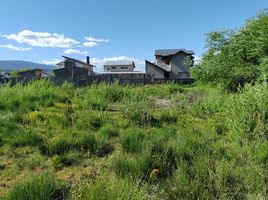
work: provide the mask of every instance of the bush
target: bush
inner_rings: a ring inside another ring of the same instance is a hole
[[[68,196],[68,188],[65,184],[57,182],[53,176],[54,175],[46,174],[43,174],[39,175],[34,175],[29,179],[18,183],[14,186],[13,187],[8,194],[8,200],[37,200],[35,199],[42,200],[62,199],[66,199]]]

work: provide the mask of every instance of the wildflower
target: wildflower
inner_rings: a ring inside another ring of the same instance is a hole
[[[156,177],[160,172],[160,169],[159,168],[155,168],[151,171],[150,176],[150,178]]]

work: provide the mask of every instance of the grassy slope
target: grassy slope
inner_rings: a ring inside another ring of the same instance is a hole
[[[77,89],[69,85],[58,87],[44,81],[39,81],[27,86],[6,87],[0,88],[0,197],[11,199],[119,199],[230,199],[265,198],[267,194],[268,180],[267,170],[268,166],[267,100],[268,90],[261,86],[249,87],[237,94],[227,94],[218,89],[203,86],[185,87],[171,84],[135,87],[115,85],[100,85]]]

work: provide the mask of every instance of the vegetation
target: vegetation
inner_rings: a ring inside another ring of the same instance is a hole
[[[36,81],[26,86],[17,85],[13,87],[5,86],[0,89],[0,157],[1,161],[0,172],[0,191],[2,198],[11,199],[118,199],[219,199],[248,199],[265,198],[267,194],[268,163],[267,120],[268,106],[266,102],[268,90],[264,85],[247,86],[236,93],[228,93],[221,89],[204,86],[183,86],[172,84],[145,86],[95,85],[84,88],[75,88],[68,84],[58,87],[47,81]],[[98,100],[100,106],[92,106]]]
[[[268,69],[268,16],[268,11],[266,10],[260,12],[257,17],[252,18],[246,22],[245,26],[236,31],[227,30],[223,31],[214,31],[209,33],[206,44],[207,48],[207,52],[203,55],[201,64],[195,68],[194,73],[195,76],[200,82],[205,83],[220,84],[227,89],[234,92],[239,86],[243,86],[247,83],[253,83],[266,80]]]
[[[268,29],[262,29],[267,23],[267,14],[261,13],[258,17],[250,20],[242,30],[229,36],[219,33],[211,33],[210,49],[194,72],[200,83],[221,83],[213,87],[202,84],[191,86],[182,86],[175,84],[150,85],[146,86],[123,86],[116,83],[111,85],[101,84],[76,89],[71,85],[54,86],[51,82],[44,80],[35,81],[27,85],[6,86],[0,87],[0,199],[145,199],[266,199],[268,195],[268,90],[265,79],[259,78],[266,71],[259,67],[264,65],[266,39],[255,39],[259,42],[255,49],[250,46],[244,48],[242,44],[255,44],[249,37],[251,30],[259,34],[266,34]],[[231,63],[236,67],[233,74],[228,72]],[[260,69],[255,77],[255,69]],[[241,49],[243,56],[236,51]],[[242,40],[242,34],[246,39]]]

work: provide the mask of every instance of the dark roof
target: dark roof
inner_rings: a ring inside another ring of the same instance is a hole
[[[20,74],[31,72],[39,71],[43,71],[43,69],[40,69],[36,68],[34,69],[25,70],[17,73]]]
[[[95,67],[95,66],[91,64],[87,64],[86,62],[72,58],[65,56],[61,56],[64,58],[68,60],[70,60],[80,63],[84,65],[89,65],[87,66]],[[58,62],[58,64],[59,64],[59,63]]]
[[[145,62],[147,62],[163,70],[167,72],[171,72],[170,66],[168,65],[161,64],[155,63],[153,63],[149,61],[145,60]]]
[[[192,55],[195,53],[191,50],[181,49],[160,49],[155,51],[155,56],[169,56],[174,55],[180,52],[183,52],[190,55]]]

